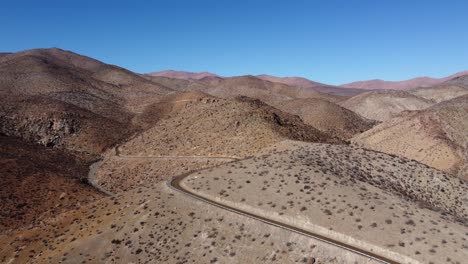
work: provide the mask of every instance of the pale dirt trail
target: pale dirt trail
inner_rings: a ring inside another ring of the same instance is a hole
[[[213,206],[256,220],[266,224],[270,225],[314,239],[356,254],[369,258],[369,260],[373,260],[382,263],[393,264],[398,262],[365,250],[335,240],[300,228],[289,225],[270,219],[225,205],[221,203],[207,198],[190,191],[182,187],[180,183],[184,178],[194,173],[193,171],[185,174],[178,176],[167,182],[168,186],[173,189],[183,193],[194,199],[198,200]]]
[[[115,153],[115,157],[122,159],[159,159],[163,160],[178,159],[205,159],[224,160],[227,162],[235,161],[241,159],[238,157],[216,156],[126,156],[120,154],[120,149],[118,145],[114,149]],[[96,179],[96,174],[99,168],[102,163],[102,160],[100,160],[90,165],[88,175],[88,181],[90,185],[102,192],[110,196],[114,196],[115,194],[107,190],[100,186]]]
[[[311,232],[270,219],[247,212],[227,206],[215,201],[206,198],[189,191],[180,186],[180,181],[195,172],[190,172],[185,174],[175,177],[167,182],[168,186],[172,189],[176,190],[192,198],[228,211],[234,213],[283,229],[309,237],[353,253],[369,258],[369,260],[373,260],[382,263],[399,263],[365,250],[349,245],[343,243]],[[121,159],[213,159],[230,161],[241,160],[237,157],[207,156],[124,156],[120,155],[119,147],[115,147],[115,156]],[[113,196],[114,194],[103,189],[95,180],[95,174],[101,163],[100,161],[93,164],[90,169],[88,181],[97,189],[109,195]]]

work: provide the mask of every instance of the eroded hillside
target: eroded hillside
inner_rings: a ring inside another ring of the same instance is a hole
[[[344,101],[339,103],[340,105],[369,119],[383,121],[393,117],[404,111],[411,110],[417,110],[424,109],[432,105],[431,101],[414,95],[405,91],[387,90],[383,90],[379,91],[374,91],[360,94]]]
[[[336,104],[320,99],[308,98],[306,99],[299,99],[275,102],[271,102],[270,104],[283,111],[299,116],[307,124],[312,126],[329,135],[335,136],[343,140],[347,140],[356,135],[372,128],[378,122],[371,120],[369,120],[355,113]]]
[[[468,96],[463,96],[436,105],[430,108],[421,111],[409,112],[396,118],[387,121],[360,135],[352,139],[353,143],[367,148],[389,153],[395,154],[417,160],[430,166],[454,174],[463,179],[468,180],[467,162],[468,122]]]
[[[4,231],[37,224],[41,221],[56,216],[60,213],[72,210],[104,196],[86,183],[88,167],[93,161],[93,157],[82,157],[70,154],[63,151],[47,148],[33,144],[26,143],[16,138],[0,136],[0,165],[1,169],[0,186],[0,230]]]
[[[89,111],[58,100],[40,96],[26,97],[11,97],[0,99],[0,133],[5,135],[18,137],[28,142],[36,143],[50,147],[55,147],[98,155],[108,148],[130,136],[135,130],[124,123],[101,116]]]
[[[186,93],[175,97],[170,101],[155,108],[171,106],[164,117],[157,116],[158,122],[151,128],[137,135],[127,142],[120,145],[114,150],[110,150],[106,153],[103,163],[97,172],[96,179],[106,189],[116,192],[128,189],[146,183],[154,183],[188,171],[211,166],[235,159],[253,155],[265,148],[286,139],[290,139],[317,142],[343,143],[340,139],[326,134],[314,128],[303,123],[301,119],[296,116],[282,112],[258,100],[246,98],[238,98],[234,100],[221,99],[210,96],[200,97],[201,94]],[[179,101],[182,105],[173,104]]]

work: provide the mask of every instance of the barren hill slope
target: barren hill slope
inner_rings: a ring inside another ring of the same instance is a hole
[[[291,139],[316,142],[326,142],[341,143],[341,141],[303,123],[299,117],[282,112],[257,100],[246,98],[240,98],[233,100],[227,100],[207,96],[175,106],[170,104],[161,106],[169,109],[163,117],[159,116],[161,111],[156,111],[155,119],[159,120],[154,126],[119,146],[117,152],[108,151],[100,168],[97,172],[96,180],[108,190],[116,192],[130,189],[141,184],[157,182],[168,177],[176,175],[192,170],[211,166],[238,158],[254,155],[263,149],[285,139]],[[168,157],[162,159],[157,157]]]
[[[424,110],[406,113],[398,117],[391,119],[352,139],[353,143],[367,148],[389,153],[395,154],[414,159],[438,169],[449,172],[463,179],[468,180],[468,148],[467,144],[468,140],[468,96],[463,96],[436,105]]]
[[[275,107],[283,111],[299,116],[305,123],[318,129],[325,133],[336,136],[346,141],[356,134],[361,133],[373,127],[377,122],[365,118],[355,113],[336,104],[324,100],[312,98],[308,98],[306,99],[299,99],[275,102],[270,103]]]
[[[83,107],[89,106],[81,101],[91,104],[115,104],[132,109],[139,105],[156,100],[173,90],[155,83],[129,71],[115,66],[106,64],[93,59],[70,52],[58,49],[36,49],[6,55],[0,58],[0,94],[31,95],[46,95]]]
[[[462,86],[466,88],[468,88],[468,75],[462,75],[447,81],[445,84],[456,85]]]
[[[89,74],[92,78],[123,88],[130,85],[133,87],[134,92],[143,92],[151,86],[154,91],[152,92],[158,92],[163,94],[170,91],[167,87],[155,85],[140,75],[123,68],[113,65],[107,64],[98,60],[68,51],[56,48],[52,48],[50,49],[34,49],[16,53],[11,55],[11,57],[36,57],[41,59],[50,64],[65,67],[75,67]],[[114,92],[118,93],[118,89]]]
[[[115,103],[122,103],[122,99],[118,98],[112,91],[115,87],[90,77],[88,72],[66,64],[60,61],[53,61],[48,57],[44,57],[33,55],[17,53],[4,56],[0,61],[0,93],[3,95],[47,95],[54,96],[61,93],[80,92],[89,94],[103,101],[107,101]]]
[[[276,78],[264,78],[264,76],[242,76],[226,78],[222,78],[215,76],[208,76],[198,79],[182,79],[160,76],[144,75],[144,77],[154,82],[177,91],[191,91],[196,90],[205,92],[221,98],[233,98],[237,96],[246,96],[259,99],[263,101],[271,101],[292,99],[299,98],[320,98],[334,102],[341,101],[347,98],[341,95],[356,95],[350,90],[342,88],[337,88],[347,92],[343,93],[330,92],[326,85],[310,87],[306,87],[286,84],[279,81],[275,82]],[[326,90],[325,92],[319,92],[322,88]]]
[[[383,90],[381,91],[374,91],[365,93],[358,95],[339,103],[342,106],[367,118],[380,121],[383,121],[395,116],[400,113],[407,110],[418,110],[426,108],[432,105],[433,103],[426,99],[418,97],[410,93],[404,91],[388,90]]]
[[[220,82],[210,86],[204,91],[215,96],[223,98],[233,98],[239,96],[244,96],[259,99],[265,102],[304,98],[319,98],[333,102],[340,101],[344,99],[343,97],[321,93],[309,88],[294,87],[279,83],[263,80],[253,76],[242,76],[238,77],[226,78]]]
[[[89,165],[92,161],[87,158],[81,158],[60,150],[52,149],[21,141],[17,138],[0,136],[0,165],[1,169],[0,188],[0,232],[26,225],[38,224],[40,220],[55,216],[62,212],[75,208],[104,196],[90,186],[81,181],[86,178]]]
[[[432,87],[422,88],[418,88],[407,90],[408,92],[417,96],[431,101],[434,103],[438,103],[452,99],[461,96],[468,94],[468,87],[464,87],[460,85],[446,83]]]
[[[299,140],[325,142],[331,140],[325,134],[312,127],[306,125],[297,117],[280,111],[267,105],[260,101],[244,97],[233,100],[227,100],[209,97],[204,100],[197,102],[158,122],[156,126],[127,143],[121,146],[124,154],[171,155],[228,155],[241,156],[253,154],[256,150],[286,138]]]
[[[162,85],[153,82],[127,70],[111,65],[71,52],[55,48],[51,49],[37,49],[3,55],[0,59],[0,93],[2,105],[0,113],[1,129],[5,134],[18,136],[26,140],[50,146],[63,147],[70,150],[98,154],[107,148],[119,142],[138,129],[131,122],[135,115],[145,107],[158,101],[174,91]]]
[[[190,107],[192,103],[200,102],[204,100],[208,100],[214,97],[194,89],[193,91],[181,92],[170,94],[163,98],[158,102],[148,105],[143,109],[142,113],[134,117],[133,123],[140,127],[144,129],[152,127],[156,123],[161,119],[170,114],[174,114],[177,112],[182,110],[187,107]]]
[[[0,99],[0,133],[6,135],[19,137],[28,142],[38,143],[45,146],[54,147],[61,147],[70,150],[95,154],[99,154],[107,148],[128,137],[133,133],[133,129],[126,124],[107,118],[101,116],[89,111],[61,101],[40,96],[26,97],[11,97]]]

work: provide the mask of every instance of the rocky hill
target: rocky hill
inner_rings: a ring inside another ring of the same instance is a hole
[[[299,99],[275,102],[269,103],[273,106],[283,111],[299,116],[305,123],[314,127],[327,134],[335,136],[343,140],[347,140],[356,135],[372,128],[378,122],[367,119],[355,113],[336,104],[320,99],[308,98],[306,99]]]
[[[129,142],[121,146],[124,154],[171,155],[230,155],[239,156],[250,155],[259,149],[286,138],[306,141],[329,142],[333,141],[330,137],[310,126],[305,125],[298,117],[282,112],[260,101],[244,97],[236,98],[236,100],[228,100],[208,97],[194,103],[178,112],[163,119],[154,127],[144,132]]]
[[[334,102],[341,101],[347,98],[346,96],[357,94],[366,90],[356,92],[352,89],[336,88],[323,84],[315,83],[302,78],[293,78],[294,80],[298,79],[300,81],[289,81],[290,77],[285,79],[265,75],[255,76],[243,76],[224,78],[209,75],[199,78],[167,77],[172,75],[163,74],[155,75],[148,74],[143,76],[154,82],[177,91],[191,91],[196,90],[205,92],[221,98],[233,98],[237,96],[246,96],[266,101],[285,100],[295,98],[320,98]]]
[[[325,86],[325,84],[317,82],[312,81],[308,79],[300,77],[278,77],[264,74],[263,75],[259,75],[255,76],[257,77],[264,80],[269,80],[267,81],[282,83],[291,86],[305,88],[309,88],[321,86]]]
[[[462,75],[460,76],[459,76],[447,81],[446,84],[455,85],[464,86],[462,87],[468,88],[468,75]]]
[[[35,96],[31,97],[10,97],[0,99],[0,133],[5,135],[18,137],[28,142],[31,142],[50,147],[57,147],[80,152],[98,155],[106,149],[130,136],[135,130],[123,123],[98,115],[92,112],[61,101],[40,96]]]
[[[368,251],[398,263],[462,262],[466,248],[468,161],[468,90],[464,75],[433,87],[398,90],[372,91],[331,86],[300,78],[280,78],[272,76],[244,76],[225,78],[209,73],[192,73],[169,71],[148,75],[136,73],[71,52],[58,49],[37,49],[14,53],[0,53],[0,246],[0,263],[83,263],[88,262],[227,263],[374,263],[368,257],[335,246],[344,245]],[[315,239],[316,235],[334,243],[330,244]]]
[[[457,85],[446,83],[432,87],[422,88],[418,88],[407,90],[410,93],[417,96],[428,100],[434,103],[438,103],[452,99],[461,96],[468,94],[468,86],[466,87],[459,85]]]
[[[162,85],[153,82],[127,70],[92,59],[75,53],[54,48],[29,50],[16,53],[6,54],[0,58],[0,92],[1,98],[0,115],[1,131],[5,134],[19,137],[31,142],[39,143],[48,146],[61,147],[71,150],[95,154],[99,154],[107,148],[119,142],[140,128],[133,125],[132,119],[148,105],[153,104],[174,91]]]
[[[96,180],[108,190],[116,192],[130,189],[142,184],[153,183],[192,170],[210,166],[256,154],[265,148],[286,139],[290,139],[317,142],[343,143],[338,138],[326,134],[311,126],[306,125],[299,117],[278,110],[258,100],[243,97],[232,100],[221,99],[209,96],[203,97],[187,94],[178,96],[182,98],[194,98],[195,100],[186,101],[179,105],[175,104],[178,100],[157,107],[168,107],[164,116],[158,115],[163,111],[157,111],[153,118],[158,120],[153,127],[146,130],[118,147],[117,152],[109,151],[105,156],[103,163],[97,173]],[[154,116],[149,113],[147,118]]]
[[[173,90],[155,83],[127,70],[67,51],[56,49],[36,49],[5,55],[0,58],[0,94],[7,95],[46,95],[78,106],[93,111],[92,107],[99,105],[106,105],[113,106],[118,105],[131,111],[143,104],[157,100]],[[101,111],[101,116],[107,113]]]
[[[370,130],[358,135],[352,139],[353,143],[367,148],[389,153],[395,154],[417,160],[430,166],[453,174],[463,179],[468,180],[468,171],[467,167],[468,155],[467,149],[468,135],[468,96],[463,96],[436,105],[427,109],[419,111],[409,112],[395,118],[386,121]]]
[[[263,80],[253,76],[241,76],[237,77],[227,78],[218,83],[211,85],[204,91],[217,97],[226,98],[233,98],[239,96],[245,96],[261,100],[265,102],[294,99],[305,98],[320,98],[328,101],[335,102],[343,100],[343,97],[321,93],[309,88],[292,87],[281,83],[272,82],[265,80]]]
[[[149,105],[144,108],[141,114],[137,115],[133,120],[133,123],[138,127],[145,129],[150,128],[156,124],[159,120],[165,117],[170,114],[174,114],[184,109],[185,108],[190,107],[194,103],[203,101],[210,100],[214,97],[204,93],[197,90],[192,90],[194,91],[180,92],[171,94],[163,98],[158,102]]]
[[[404,111],[409,110],[418,110],[426,108],[432,105],[433,103],[427,99],[421,98],[405,91],[387,90],[380,91],[374,91],[363,93],[339,103],[342,106],[369,119],[383,121],[395,116]]]

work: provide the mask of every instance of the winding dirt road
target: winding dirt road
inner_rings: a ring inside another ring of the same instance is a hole
[[[168,186],[172,189],[183,193],[193,198],[216,207],[247,217],[251,218],[264,223],[283,229],[305,236],[312,238],[354,253],[382,263],[393,264],[398,262],[362,249],[329,238],[315,233],[292,226],[270,219],[247,212],[231,207],[225,205],[215,201],[206,198],[199,195],[188,190],[183,188],[180,183],[184,178],[194,173],[193,171],[188,173],[174,177],[172,180],[168,181]]]
[[[115,147],[115,156],[122,159],[213,159],[231,161],[239,160],[242,158],[231,156],[200,156],[196,155],[188,156],[139,156],[125,155],[121,155],[121,152],[119,147]]]
[[[235,161],[240,159],[239,157],[219,156],[133,156],[121,155],[119,145],[114,148],[115,153],[115,157],[122,159],[160,159],[164,160],[175,159],[206,159],[223,160],[227,162]],[[97,182],[96,177],[96,173],[102,163],[102,160],[99,160],[91,165],[89,168],[88,177],[88,183],[92,186],[97,189],[101,192],[106,194],[110,196],[114,196],[115,194],[105,189]]]
[[[184,178],[194,173],[194,171],[177,176],[167,182],[168,186],[172,189],[188,196],[192,198],[228,211],[237,214],[283,229],[317,240],[342,249],[368,258],[381,263],[393,264],[398,262],[376,254],[372,252],[358,248],[324,236],[270,219],[247,212],[234,208],[206,198],[183,188],[180,183]],[[115,147],[115,155],[120,158],[125,159],[222,159],[228,161],[234,161],[241,159],[237,157],[207,156],[122,156],[118,147]],[[90,172],[89,181],[93,186],[109,195],[115,195],[100,187],[98,183],[95,180],[94,175],[100,163],[98,162],[92,165]]]

